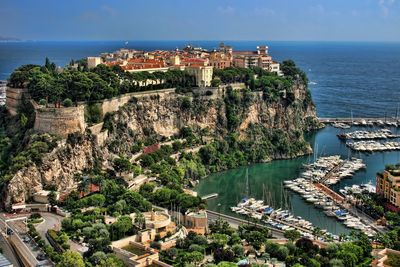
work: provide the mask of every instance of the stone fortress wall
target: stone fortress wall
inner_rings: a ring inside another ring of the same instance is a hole
[[[19,105],[23,103],[23,98],[29,99],[28,89],[14,88],[7,87],[6,90],[6,107],[9,112],[12,116],[14,116],[18,114],[18,109]]]
[[[80,102],[77,106],[69,107],[63,107],[59,108],[39,106],[34,100],[30,100],[35,110],[35,119],[34,130],[41,132],[46,132],[55,134],[65,138],[71,133],[78,132],[83,133],[88,126],[85,122],[85,109],[88,103]],[[156,95],[161,98],[175,96],[175,88],[156,90],[149,91],[128,93],[123,95],[94,103],[99,105],[103,116],[108,113],[117,111],[123,106],[129,102],[133,97],[138,98],[142,98]],[[22,104],[24,99],[30,99],[27,89],[15,88],[11,88],[7,87],[6,94],[6,108],[12,116],[18,115],[18,106]],[[107,132],[102,131],[102,123],[89,127],[95,137],[98,144],[102,145],[108,136]],[[197,92],[204,94],[207,90],[213,92],[212,98],[217,98],[223,96],[226,88],[226,86],[217,87],[197,88]],[[235,89],[245,88],[244,84],[237,84],[231,87]]]
[[[65,138],[71,133],[78,132],[82,133],[86,130],[86,126],[84,117],[85,105],[79,105],[76,107],[50,108],[40,107],[35,107],[35,120],[34,129],[39,132],[47,132],[55,134]]]

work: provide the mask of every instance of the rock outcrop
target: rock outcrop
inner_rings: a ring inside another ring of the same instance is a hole
[[[174,94],[168,94],[162,95],[156,94],[138,98],[134,97],[117,111],[107,115],[104,120],[103,131],[109,131],[103,146],[99,146],[91,134],[84,135],[79,142],[62,141],[54,150],[43,158],[41,164],[33,164],[14,173],[7,186],[3,195],[6,205],[9,206],[13,203],[22,203],[26,201],[36,192],[44,187],[53,186],[62,193],[67,193],[76,188],[75,175],[84,170],[92,168],[99,162],[106,166],[111,154],[129,154],[131,146],[138,140],[142,140],[150,136],[155,137],[168,137],[178,134],[182,127],[189,126],[197,133],[204,132],[211,138],[221,138],[228,132],[227,105],[226,99],[220,91],[215,91],[213,95],[189,96]],[[251,125],[257,125],[267,128],[277,128],[287,131],[299,130],[304,131],[315,127],[315,108],[310,99],[306,86],[297,82],[292,88],[294,97],[290,102],[286,97],[274,102],[267,101],[262,92],[242,93],[242,99],[234,114],[240,118],[236,131],[240,134],[240,138],[247,138],[246,131]]]

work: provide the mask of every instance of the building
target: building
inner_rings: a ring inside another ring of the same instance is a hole
[[[378,173],[376,177],[376,193],[382,195],[386,199],[388,203],[387,207],[393,211],[400,211],[400,166],[396,166],[393,168],[389,167],[382,173]]]
[[[213,68],[212,66],[198,65],[192,65],[185,68],[188,73],[191,74],[195,76],[196,84],[199,87],[210,87],[211,85],[212,78],[213,74]]]
[[[95,67],[100,64],[102,64],[102,58],[100,57],[88,57],[87,60],[88,68],[90,69]]]
[[[255,67],[259,67],[269,72],[274,72],[281,76],[283,74],[280,70],[280,64],[272,59],[272,58],[268,53],[268,46],[257,46],[256,51],[233,51],[232,54],[233,56],[232,63],[235,67],[248,68]]]
[[[208,219],[206,211],[202,210],[202,211],[193,212],[189,212],[185,214],[184,219],[184,224],[188,231],[192,231],[203,235],[207,233],[208,229]]]
[[[130,237],[113,242],[111,246],[114,253],[115,253],[116,257],[123,261],[126,266],[131,267],[141,267],[152,266],[169,267],[171,266],[163,262],[159,261],[159,254],[157,250],[147,247],[135,241]]]
[[[210,53],[209,64],[215,69],[222,69],[230,67],[232,63],[232,58],[231,54],[227,54],[222,52],[216,51]]]
[[[372,267],[397,267],[395,266],[390,264],[390,260],[391,258],[395,258],[400,259],[400,251],[399,251],[386,248],[376,253],[375,258],[375,259],[371,264]]]

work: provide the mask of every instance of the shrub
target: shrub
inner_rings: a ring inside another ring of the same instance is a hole
[[[46,104],[47,106],[47,101],[44,99],[40,99],[39,101],[39,105],[45,106]]]
[[[71,107],[73,104],[72,100],[68,98],[66,98],[62,103],[64,107]]]
[[[85,116],[88,123],[99,123],[102,119],[102,111],[99,105],[94,104],[92,105],[88,105],[86,108]]]

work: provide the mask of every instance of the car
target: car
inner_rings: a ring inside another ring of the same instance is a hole
[[[26,235],[23,239],[23,242],[28,243],[32,240],[27,236]]]
[[[46,259],[46,255],[43,253],[39,253],[36,257],[37,260],[42,261]]]

